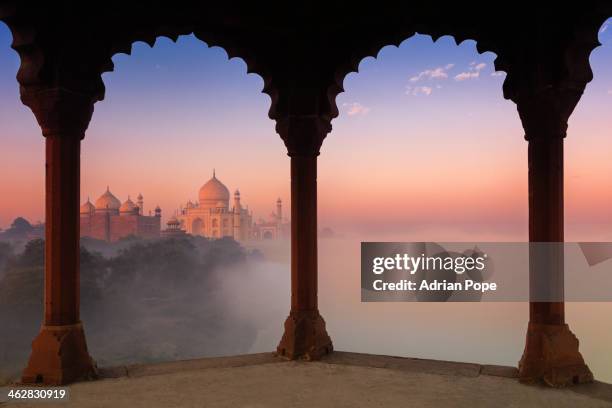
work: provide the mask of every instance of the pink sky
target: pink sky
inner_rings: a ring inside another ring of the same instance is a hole
[[[473,41],[456,46],[448,36],[433,44],[427,37],[416,37],[397,47],[385,47],[377,59],[364,59],[357,74],[350,74],[345,81],[346,92],[337,97],[341,115],[333,123],[334,129],[324,143],[319,162],[319,224],[341,231],[435,231],[442,240],[465,232],[470,238],[527,239],[527,147],[514,104],[502,98],[501,86],[505,76],[493,73],[493,53],[477,54]],[[244,63],[236,58],[228,62],[223,50],[201,46],[188,37],[175,44],[161,38],[153,49],[137,43],[132,56],[115,56],[115,72],[105,75],[107,98],[98,105],[82,148],[82,199],[96,199],[108,185],[120,200],[143,193],[147,212],[159,203],[166,218],[187,199],[196,200],[199,187],[209,179],[213,169],[230,190],[240,188],[244,203],[254,210],[256,218],[268,216],[277,197],[283,198],[289,214],[289,157],[268,116],[269,98],[260,92],[263,83],[257,75],[246,75]],[[591,56],[595,77],[571,119],[566,146],[566,203],[567,239],[612,240],[612,189],[607,175],[612,174],[610,124],[612,76],[605,73],[612,59],[609,42],[603,44]],[[33,221],[44,220],[44,141],[31,113],[20,104],[14,77],[4,77],[0,104],[0,136],[5,147],[0,153],[2,200],[0,204],[0,227],[5,227],[19,214]],[[209,64],[200,75],[184,81],[192,72],[182,60],[198,55]],[[11,58],[16,69],[12,50],[1,49],[0,58]]]

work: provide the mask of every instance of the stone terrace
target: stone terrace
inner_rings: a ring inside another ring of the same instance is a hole
[[[550,388],[539,385],[524,385],[517,382],[517,368],[342,352],[335,352],[318,362],[287,361],[266,353],[154,364],[117,367],[100,370],[101,380],[71,385],[71,401],[62,407],[135,407],[320,407],[396,407],[400,406],[443,407],[612,407],[612,385],[598,382],[561,389]],[[40,406],[20,403],[18,407]]]

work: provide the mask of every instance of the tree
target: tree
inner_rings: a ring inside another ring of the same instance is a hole
[[[14,255],[12,246],[7,242],[0,242],[0,277],[1,277],[4,271],[4,269],[7,263],[12,259]]]
[[[30,222],[25,219],[25,218],[21,217],[17,217],[12,223],[10,227],[10,229],[17,231],[31,231],[33,228]]]

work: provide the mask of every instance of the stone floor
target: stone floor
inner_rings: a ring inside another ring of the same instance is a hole
[[[518,384],[515,368],[338,352],[319,362],[287,362],[267,354],[214,358],[149,365],[123,367],[101,370],[102,380],[71,385],[71,402],[58,404],[63,407],[128,407],[132,408],[179,407],[262,407],[496,407],[612,407],[612,385],[600,383],[558,389]],[[18,403],[19,407],[37,407],[41,404]]]

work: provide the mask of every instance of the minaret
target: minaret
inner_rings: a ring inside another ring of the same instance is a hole
[[[280,197],[279,197],[276,202],[276,216],[279,223],[282,223],[282,201]]]
[[[141,193],[140,192],[137,198],[137,205],[139,208],[139,215],[143,215],[144,213],[144,204],[143,197]]]
[[[241,228],[241,214],[240,193],[238,189],[234,192],[234,200],[233,223],[233,238],[237,241],[242,239]]]
[[[158,204],[155,209],[155,215],[156,217],[160,217],[161,219],[161,209]]]

